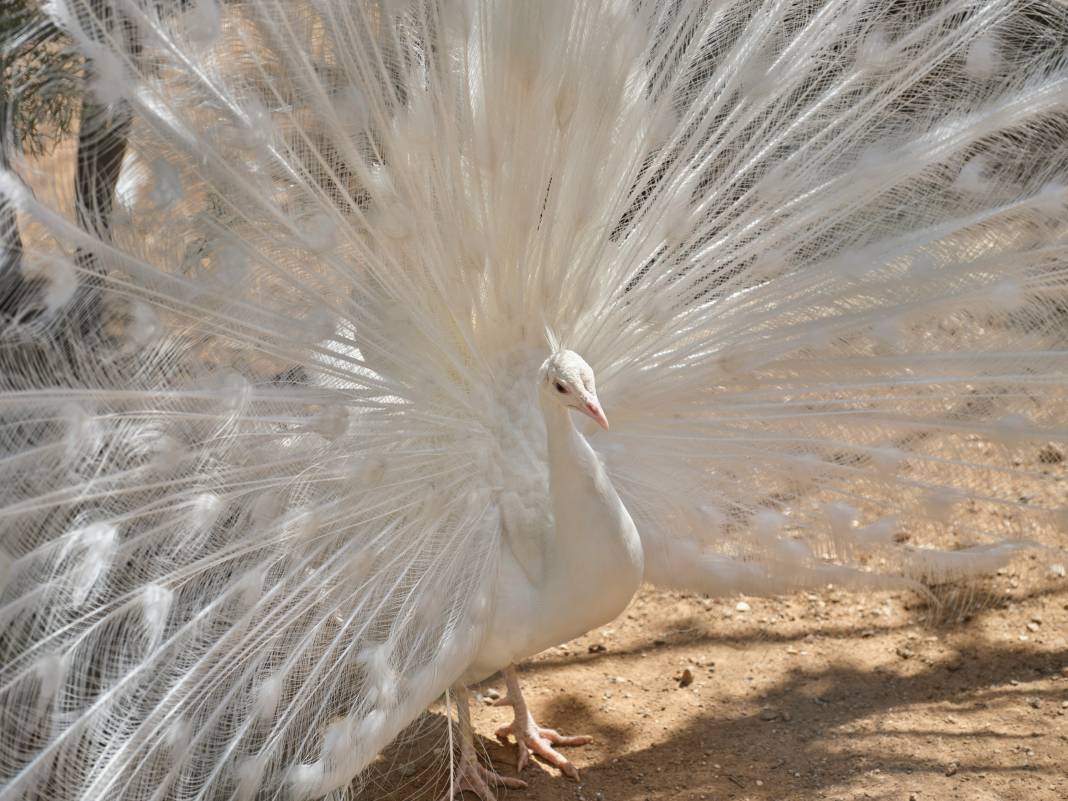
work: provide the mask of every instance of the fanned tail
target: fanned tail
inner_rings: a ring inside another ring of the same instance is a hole
[[[10,246],[0,267],[0,617],[1,801],[340,798],[379,750],[462,673],[482,634],[504,521],[543,514],[545,472],[525,416],[548,331],[592,364],[613,431],[591,435],[642,534],[650,580],[715,592],[768,592],[830,581],[856,587],[913,586],[995,568],[1024,541],[1062,543],[1067,514],[1054,477],[1012,459],[1068,435],[1068,299],[1063,218],[1066,196],[1064,10],[1053,2],[584,3],[53,0],[49,17],[87,67],[78,140],[37,161],[7,142],[0,180],[0,232]],[[1018,481],[1039,488],[1023,501]]]
[[[642,533],[650,581],[716,593],[768,593],[833,581],[850,587],[913,587],[991,572],[1026,544],[1063,546],[1068,513],[1056,479],[1035,457],[1047,443],[1068,439],[1068,271],[1064,259],[1067,152],[1062,143],[1068,74],[1043,5],[877,9],[874,4],[828,4],[801,19],[787,4],[769,4],[743,28],[731,12],[697,8],[676,30],[700,64],[675,74],[658,101],[678,115],[678,124],[633,180],[628,225],[617,230],[616,325],[591,320],[582,346],[602,372],[601,389],[614,431],[596,440]],[[679,57],[670,35],[653,49],[654,55]]]

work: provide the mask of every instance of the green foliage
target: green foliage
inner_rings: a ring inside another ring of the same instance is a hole
[[[62,31],[42,12],[40,0],[0,0],[0,136],[3,146],[16,148],[33,155],[48,153],[58,142],[76,131],[79,108],[84,61],[70,45]]]

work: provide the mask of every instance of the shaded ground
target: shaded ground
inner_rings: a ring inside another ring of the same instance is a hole
[[[1068,676],[1061,672],[1068,664],[1068,593],[1053,593],[996,611],[964,630],[940,632],[911,624],[896,598],[858,605],[855,598],[832,592],[784,602],[750,601],[751,611],[738,613],[732,604],[709,604],[668,594],[646,594],[610,637],[602,630],[588,640],[609,644],[609,651],[569,662],[554,654],[540,658],[526,671],[537,709],[547,718],[571,728],[583,726],[583,708],[599,744],[575,757],[584,770],[584,796],[611,799],[675,798],[794,799],[811,798],[1024,799],[1068,799]],[[665,645],[648,649],[630,639],[671,614],[683,622],[662,635]],[[575,798],[575,791],[540,774],[532,783],[532,799]],[[675,679],[687,667],[695,680],[683,689]],[[481,715],[483,731],[499,716],[487,711]]]
[[[737,601],[709,601],[683,594],[644,591],[618,622],[540,656],[523,667],[521,678],[538,721],[569,732],[594,734],[595,744],[569,752],[582,772],[582,784],[569,783],[543,764],[526,769],[529,790],[500,793],[501,798],[535,801],[623,801],[651,799],[769,799],[870,799],[992,801],[1062,801],[1068,797],[1068,579],[1058,578],[1037,560],[996,578],[1011,600],[965,624],[925,626],[906,595],[855,596],[832,589],[780,600],[747,599],[748,611],[737,611]],[[376,791],[377,798],[435,798],[443,788],[443,753],[391,758],[393,768],[408,775],[404,787]],[[479,705],[473,712],[483,747],[503,772],[513,773],[514,746],[503,747],[491,739],[494,728],[510,720],[510,710]],[[1024,593],[1010,585],[1050,574],[1038,592]],[[441,718],[423,722],[433,735],[441,735]],[[685,670],[694,678],[688,687],[679,686]]]
[[[526,769],[527,791],[500,791],[500,801],[783,801],[884,799],[898,801],[1062,801],[1068,798],[1068,579],[1062,576],[1066,553],[1043,551],[1022,559],[990,580],[980,600],[983,610],[969,620],[938,623],[916,597],[907,593],[851,594],[833,588],[777,599],[717,599],[645,589],[618,621],[523,664],[520,677],[537,720],[567,733],[594,735],[595,744],[567,752],[582,772],[582,784],[571,783],[541,763]],[[437,801],[448,782],[440,705],[418,724],[426,736],[382,759],[377,780],[361,794],[361,800]],[[503,773],[514,774],[515,748],[492,740],[494,728],[509,721],[511,711],[477,702],[473,713],[481,747]],[[482,690],[504,692],[500,679],[488,681]],[[1068,495],[1063,481],[1051,491]]]

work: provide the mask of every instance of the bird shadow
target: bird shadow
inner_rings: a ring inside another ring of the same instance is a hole
[[[405,730],[372,764],[361,776],[358,787],[353,788],[355,801],[443,801],[450,785],[450,766],[447,756],[458,748],[458,735],[454,721],[441,712],[432,710],[425,713]],[[599,741],[625,745],[631,736],[628,730],[609,721],[590,705],[573,693],[561,693],[539,707],[539,714],[569,733],[580,731]],[[505,743],[475,731],[475,747],[483,764],[505,776],[516,776],[517,748],[513,741]],[[535,758],[520,777],[532,783],[554,780],[558,773]]]

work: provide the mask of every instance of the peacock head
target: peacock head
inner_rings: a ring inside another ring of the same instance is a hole
[[[565,407],[574,409],[590,417],[606,430],[610,428],[596,393],[594,372],[582,357],[570,350],[562,349],[557,351],[544,362],[540,371],[539,389],[545,397]]]

